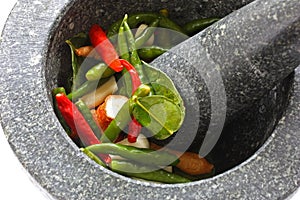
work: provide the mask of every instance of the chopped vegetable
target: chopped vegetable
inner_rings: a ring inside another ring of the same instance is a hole
[[[103,103],[106,97],[107,96],[112,94],[117,91],[118,87],[114,76],[112,76],[109,80],[99,87],[94,91],[85,95],[80,99],[85,102],[86,105],[90,108],[94,108],[98,106],[102,103]]]
[[[154,34],[155,28],[152,26],[157,26],[159,20],[155,20],[154,22],[156,23],[152,24],[148,27],[149,26],[145,24],[141,24],[137,30],[135,34],[135,38],[136,47],[139,48],[143,45],[145,44],[145,45],[149,46],[153,45],[154,41]]]
[[[188,174],[193,175],[207,174],[212,172],[214,168],[214,166],[208,162],[205,158],[200,157],[198,154],[191,152],[181,152],[164,148],[165,150],[178,156],[180,162],[175,166],[184,172]],[[154,150],[158,150],[163,148],[153,143],[151,143],[150,148]]]
[[[184,103],[172,80],[164,73],[146,63],[151,61],[187,37],[185,33],[192,34],[217,20],[216,18],[196,20],[186,24],[183,28],[168,18],[168,10],[163,9],[158,13],[143,13],[128,15],[111,25],[107,33],[97,24],[92,25],[88,33],[80,33],[66,41],[71,50],[72,75],[66,74],[63,88],[54,88],[53,93],[53,103],[55,111],[64,128],[71,138],[86,155],[100,165],[123,175],[151,181],[166,183],[184,183],[210,176],[214,174],[214,166],[205,159],[192,152],[181,152],[150,145],[147,136],[160,140],[165,140],[178,131],[182,124],[185,116],[185,108]],[[170,37],[169,29],[183,33],[179,36]],[[132,32],[131,28],[137,28],[136,33]],[[107,38],[117,34],[115,38]]]
[[[102,130],[107,130],[106,129],[109,125],[114,118],[115,120],[115,118],[123,105],[128,101],[128,98],[124,96],[118,95],[110,95],[106,97],[104,103],[99,106],[96,111],[98,122]]]

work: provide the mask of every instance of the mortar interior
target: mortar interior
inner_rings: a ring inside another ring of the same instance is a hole
[[[61,86],[66,84],[66,79],[71,73],[70,53],[69,48],[64,41],[80,32],[87,31],[92,24],[96,23],[100,23],[103,28],[107,29],[111,23],[120,18],[126,13],[133,13],[145,11],[152,11],[156,12],[162,8],[167,8],[170,13],[170,18],[182,25],[190,20],[202,17],[222,17],[250,2],[244,1],[192,1],[187,4],[185,1],[113,1],[101,1],[93,0],[91,1],[83,0],[72,1],[68,9],[64,11],[65,15],[57,21],[52,30],[46,64],[45,73],[50,99],[50,90],[57,86]],[[281,117],[287,105],[293,81],[293,75],[290,75],[262,98],[249,108],[245,108],[234,120],[225,127],[218,142],[211,152],[207,155],[207,159],[215,165],[217,174],[224,172],[239,164],[248,158],[263,145],[272,132],[278,121]],[[191,146],[190,150],[192,151],[200,145],[198,141]],[[175,83],[180,92],[180,85]]]

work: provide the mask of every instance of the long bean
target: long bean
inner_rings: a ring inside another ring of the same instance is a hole
[[[166,151],[156,151],[149,149],[138,148],[131,146],[109,143],[103,143],[101,144],[97,144],[86,147],[88,150],[96,154],[109,154],[118,155],[124,158],[140,163],[148,165],[161,166],[166,166],[170,165],[175,166],[177,165],[179,161],[177,156],[174,154],[169,153]]]
[[[155,181],[165,183],[185,183],[190,182],[190,180],[186,178],[176,174],[167,172],[167,171],[161,169],[159,170],[152,170],[154,169],[148,166],[143,166],[133,163],[127,161],[123,161],[113,160],[110,165],[111,169],[114,171],[127,176],[139,178],[151,181]]]
[[[124,29],[126,33],[127,37],[128,44],[128,48],[131,54],[130,60],[132,65],[133,65],[138,73],[140,78],[142,82],[143,83],[147,83],[147,80],[144,74],[142,67],[142,63],[138,55],[138,53],[135,44],[135,38],[127,22],[127,20],[124,20],[123,25],[124,25]]]
[[[177,24],[173,21],[167,17],[163,16],[162,15],[158,13],[148,12],[142,12],[144,13],[140,13],[129,15],[128,19],[128,23],[131,28],[137,28],[138,25],[143,23],[148,24],[149,24],[154,21],[154,20],[159,19],[159,23],[158,26],[164,28],[169,29],[185,34],[185,31]],[[122,21],[122,19],[119,20],[112,24],[108,30],[108,37],[111,37],[117,34],[121,25]]]
[[[99,86],[103,84],[108,80],[110,79],[106,78],[103,78],[105,79],[101,79],[98,81],[99,80],[93,81],[87,81],[81,85],[78,89],[68,94],[67,97],[71,100],[76,100],[86,94],[94,90]]]
[[[100,139],[102,134],[100,129],[94,120],[94,119],[89,108],[87,106],[82,100],[79,100],[75,103],[77,107],[86,120],[87,122],[90,126],[97,138]]]
[[[130,55],[127,42],[127,38],[124,29],[123,22],[122,23],[119,30],[118,39],[118,45],[121,57],[123,59],[130,61]],[[130,76],[126,69],[123,69],[122,71],[123,83],[125,90],[126,96],[130,96],[132,92],[132,85]],[[126,14],[123,20],[123,21],[126,20],[127,19],[127,15]]]

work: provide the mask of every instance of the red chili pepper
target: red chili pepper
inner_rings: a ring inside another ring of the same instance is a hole
[[[119,57],[113,45],[109,40],[106,35],[106,34],[99,25],[95,24],[91,28],[89,32],[89,36],[92,44],[97,52],[108,66],[115,71],[118,72],[122,71],[123,67],[119,61]]]
[[[54,97],[56,97],[56,101],[59,109],[63,117],[70,128],[75,132],[77,132],[78,136],[81,140],[84,146],[88,146],[101,143],[95,135],[91,128],[83,116],[78,109],[75,104],[74,104],[68,99],[66,95],[62,94],[58,94]],[[111,162],[111,158],[109,155],[105,154],[100,154],[98,155],[105,163],[109,163]]]
[[[137,138],[141,131],[142,127],[140,123],[134,118],[133,118],[129,125],[129,131],[128,136],[127,138],[130,143],[135,143],[137,140]]]
[[[128,61],[123,59],[119,59],[121,63],[126,69],[127,70],[131,77],[132,83],[132,94],[134,93],[137,88],[141,85],[141,81],[137,72],[133,65],[131,65]]]
[[[133,65],[130,64],[127,60],[121,59],[120,60],[121,64],[125,67],[129,74],[130,74],[132,82],[132,94],[134,94],[134,93],[139,86],[141,85],[141,81],[137,72]],[[140,123],[134,118],[133,118],[131,122],[129,124],[128,136],[127,138],[130,143],[135,143],[139,134],[140,134],[142,127]]]

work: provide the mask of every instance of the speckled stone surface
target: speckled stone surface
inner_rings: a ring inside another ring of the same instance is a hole
[[[54,199],[229,199],[285,199],[299,187],[300,181],[300,139],[300,131],[299,127],[300,115],[300,68],[296,70],[293,86],[293,92],[283,118],[279,122],[275,129],[267,140],[251,157],[239,165],[215,177],[187,184],[178,184],[172,185],[148,183],[134,180],[118,175],[95,164],[84,155],[65,134],[53,111],[49,89],[56,85],[60,67],[65,66],[66,59],[62,58],[66,49],[62,42],[75,33],[87,28],[89,24],[96,22],[101,17],[108,19],[103,21],[104,27],[108,25],[110,20],[126,12],[121,1],[115,2],[96,3],[92,1],[42,0],[38,1],[20,0],[12,12],[4,30],[0,51],[0,114],[2,126],[12,148],[24,167],[44,190]],[[129,10],[155,10],[159,7],[170,5],[170,10],[178,12],[178,23],[184,23],[184,19],[180,17],[180,13],[189,10],[189,19],[199,16],[210,16],[216,14],[221,17],[252,1],[221,1],[191,1],[187,6],[186,1],[147,1],[126,1]],[[280,15],[270,15],[266,18],[266,22],[271,23],[281,19],[281,15],[292,16],[299,8],[299,0],[287,1],[282,0],[270,7],[273,12],[277,8],[282,9],[284,5],[294,5],[287,11],[283,10]],[[286,56],[283,62],[272,63],[267,56],[263,66],[274,66],[283,67],[299,59],[299,40],[295,40],[289,44],[296,44],[290,49],[297,48],[295,52],[288,51],[285,55],[280,52],[273,52],[277,55]],[[221,28],[226,19],[193,39],[204,46],[216,40],[210,40],[209,32],[219,27],[229,36],[228,26]],[[250,16],[256,10],[263,11],[276,1],[255,1],[247,12]],[[274,87],[258,105],[266,104],[268,109],[268,97],[278,93]],[[283,92],[282,98],[275,98],[274,104],[280,103],[283,109],[285,103],[288,92]],[[276,88],[284,88],[289,91],[292,76]],[[291,25],[294,34],[299,23],[299,15]],[[220,57],[213,57],[214,62],[220,60],[227,53],[220,50]],[[216,51],[219,44],[217,43],[208,49],[210,53]],[[253,15],[253,21],[257,20],[262,12],[258,12],[257,15]],[[265,106],[258,106],[263,114]],[[245,52],[245,56],[253,50],[250,46],[249,51]],[[86,9],[91,12],[79,12]],[[241,40],[241,45],[248,45]],[[231,64],[224,61],[224,66]],[[281,38],[275,41],[283,42]],[[273,75],[265,78],[272,79]],[[245,84],[251,83],[246,79]],[[236,52],[239,56],[243,52]],[[119,6],[122,13],[117,9]],[[277,117],[281,115],[272,114]],[[210,7],[210,12],[206,11]]]

